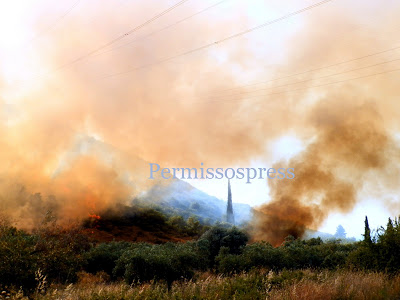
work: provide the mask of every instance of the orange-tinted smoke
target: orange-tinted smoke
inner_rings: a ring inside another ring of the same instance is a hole
[[[302,237],[307,229],[318,229],[322,222],[330,213],[337,212],[345,213],[351,210],[357,202],[357,191],[363,186],[365,174],[371,173],[384,176],[384,180],[389,181],[394,179],[385,175],[386,168],[393,162],[388,155],[393,145],[386,130],[383,125],[383,120],[377,111],[375,104],[366,102],[361,104],[352,103],[351,99],[341,93],[337,93],[321,100],[312,110],[308,117],[309,123],[316,131],[315,137],[305,150],[288,162],[287,167],[294,168],[295,178],[291,180],[269,180],[272,201],[258,208],[255,217],[254,238],[268,241],[276,246],[281,244],[289,234],[297,238]]]
[[[352,173],[356,165],[372,164],[365,170],[382,170],[385,163],[375,151],[375,144],[366,144],[362,140],[377,140],[379,145],[385,145],[393,131],[399,130],[398,78],[394,76],[377,77],[295,92],[289,90],[308,86],[302,84],[255,93],[245,93],[255,89],[245,83],[264,81],[392,47],[396,44],[399,8],[395,3],[388,4],[389,9],[362,8],[380,14],[380,22],[368,23],[369,17],[360,16],[360,8],[346,3],[333,4],[292,19],[295,29],[283,22],[226,43],[164,63],[132,71],[120,76],[106,75],[130,70],[189,50],[251,27],[254,21],[244,11],[248,3],[224,7],[214,12],[200,14],[189,21],[127,47],[90,57],[78,63],[59,68],[111,40],[166,8],[168,3],[141,1],[113,8],[114,2],[104,0],[94,7],[93,3],[84,1],[50,33],[36,39],[23,56],[31,58],[33,62],[25,65],[32,72],[46,75],[36,76],[26,85],[10,85],[0,78],[0,178],[0,208],[30,227],[48,209],[55,211],[60,218],[67,220],[100,213],[101,209],[119,202],[127,203],[154,183],[147,181],[148,166],[141,159],[159,164],[180,167],[198,167],[201,162],[220,167],[246,164],[265,155],[267,143],[289,131],[304,139],[316,138],[319,149],[310,148],[287,166],[295,168],[296,181],[276,183],[271,187],[273,203],[289,203],[289,207],[276,207],[277,215],[290,215],[290,222],[304,226],[317,226],[324,217],[337,208],[344,211],[351,209],[360,180]],[[315,85],[326,81],[316,79],[329,73],[364,65],[365,61],[357,61],[351,64],[276,81],[256,87],[271,87],[316,77]],[[138,37],[172,23],[201,9],[187,4],[137,33]],[[324,195],[323,201],[322,209],[313,204],[315,192]],[[370,59],[376,61],[393,58],[395,51]],[[46,14],[41,14],[37,19],[38,33],[45,22]],[[353,27],[367,23],[371,25],[366,30],[352,31]],[[336,151],[330,158],[316,155],[320,153],[330,153]],[[338,203],[335,197],[339,194],[348,200]],[[373,71],[383,71],[393,65],[377,67]],[[305,207],[299,214],[293,211],[304,203]],[[342,108],[344,103],[355,103],[354,107]],[[287,31],[292,32],[286,44],[279,40],[289,37]],[[336,119],[327,118],[326,111],[331,112]],[[264,96],[275,91],[282,94]],[[325,94],[330,99],[325,107]],[[355,118],[347,118],[347,114],[355,114]],[[375,123],[378,116],[385,121]],[[310,174],[320,174],[320,180]],[[251,99],[247,95],[260,95]]]

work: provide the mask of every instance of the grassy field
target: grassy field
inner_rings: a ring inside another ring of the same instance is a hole
[[[367,273],[346,271],[316,271],[310,270],[284,271],[277,273],[264,270],[253,270],[253,271],[230,276],[219,276],[208,273],[197,273],[194,279],[187,281],[176,281],[169,292],[166,284],[152,282],[144,284],[139,283],[130,286],[122,282],[108,283],[107,275],[103,274],[93,275],[81,272],[78,283],[67,285],[53,285],[45,289],[38,289],[35,294],[31,296],[35,299],[69,299],[73,300],[84,299],[206,299],[214,300],[221,299],[319,299],[400,299],[400,276],[390,276],[384,274],[371,272]],[[28,299],[21,293],[16,292],[11,294],[2,294],[1,299]],[[46,281],[43,277],[43,287]]]

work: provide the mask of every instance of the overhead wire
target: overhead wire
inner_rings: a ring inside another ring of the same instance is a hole
[[[220,97],[228,97],[241,95],[251,93],[268,90],[272,89],[285,87],[294,85],[302,83],[314,81],[339,75],[364,69],[370,68],[381,65],[386,64],[400,60],[400,58],[395,58],[397,59],[394,59],[366,66],[356,68],[331,74],[325,75],[320,77],[307,79],[293,82],[291,83],[263,88],[249,91],[244,91],[239,93],[224,95],[220,95]],[[219,96],[215,97],[209,97],[206,99],[213,99],[217,97]],[[198,102],[202,102],[201,100]]]
[[[205,49],[209,48],[213,46],[227,41],[244,35],[249,33],[260,29],[291,17],[302,13],[322,5],[334,0],[325,0],[292,12],[280,17],[243,31],[237,33],[207,44],[187,51],[176,55],[161,59],[151,63],[145,64],[141,66],[135,67],[131,69],[111,74],[107,74],[100,77],[102,78],[106,78],[110,77],[117,76],[133,72],[137,70],[142,69],[170,61],[179,57],[185,56]]]
[[[61,65],[44,75],[46,75],[50,73],[56,72],[66,67],[74,64],[85,59],[86,58],[98,52],[119,41],[129,35],[139,30],[149,24],[153,22],[181,5],[189,1],[190,0],[181,0],[165,10],[155,15],[151,18],[130,30],[122,34],[110,41],[96,48],[81,56],[80,56],[73,60],[67,63]]]
[[[388,70],[387,71],[383,71],[366,75],[359,76],[331,82],[320,84],[304,87],[291,90],[287,90],[258,95],[252,95],[245,97],[247,98],[227,99],[214,100],[206,101],[198,101],[194,103],[203,103],[224,102],[237,101],[241,101],[254,98],[257,97],[264,97],[274,95],[284,94],[293,92],[298,91],[306,90],[314,88],[336,84],[343,83],[349,81],[360,79],[367,78],[379,75],[396,72],[396,71],[400,71],[400,68],[399,68]],[[259,98],[258,101],[262,101]],[[399,59],[396,60],[400,60],[400,57]]]
[[[156,30],[149,33],[144,36],[140,37],[126,43],[107,50],[100,52],[93,56],[98,56],[107,53],[123,48],[132,44],[136,42],[144,40],[156,34],[166,30],[181,23],[194,17],[211,9],[229,0],[222,0],[195,13],[181,19],[162,28]]]
[[[312,86],[301,88],[296,89],[288,91],[284,91],[266,94],[262,95],[265,97],[270,96],[276,96],[288,93],[298,92],[321,87],[343,83],[350,81],[378,76],[396,72],[400,72],[400,68],[395,68],[397,69],[393,69],[389,70],[361,76],[345,79],[327,83]],[[264,103],[266,99],[259,99],[251,103],[257,102],[256,103],[263,101]],[[258,113],[262,113],[268,111],[261,109],[263,110],[258,110]],[[262,118],[253,118],[252,121],[257,121],[261,119]],[[232,119],[238,120],[242,117],[240,116]],[[247,99],[242,99],[244,100],[248,99],[246,98]]]
[[[58,18],[48,26],[46,28],[39,32],[26,43],[28,45],[38,38],[42,35],[45,34],[50,31],[63,19],[77,6],[83,1],[81,0],[77,0]]]
[[[400,49],[400,46],[396,46],[388,49],[376,52],[371,53],[358,57],[334,63],[328,65],[315,68],[304,71],[299,72],[286,75],[279,77],[273,78],[268,80],[250,83],[249,84],[241,85],[238,87],[223,89],[215,91],[216,92],[223,92],[242,88],[267,83],[284,79],[286,79],[297,76],[302,75],[313,72],[322,70],[348,63],[353,62],[364,59],[365,58],[372,57],[381,54]]]

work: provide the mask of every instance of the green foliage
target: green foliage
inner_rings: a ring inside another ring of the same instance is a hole
[[[365,222],[365,229],[364,240],[354,252],[350,253],[348,259],[348,263],[354,268],[358,269],[382,271],[390,273],[396,273],[400,272],[400,224],[398,218],[393,221],[389,218],[386,229],[382,227],[379,229],[377,239],[373,241],[370,236],[370,231],[367,216]]]
[[[265,268],[269,269],[273,269],[277,270],[283,268],[285,259],[283,251],[279,248],[275,248],[270,244],[266,242],[259,242],[248,245],[243,249],[242,260],[244,263],[244,270],[248,270],[256,266]]]
[[[74,228],[66,230],[56,226],[54,223],[43,223],[41,227],[32,234],[27,233],[10,226],[2,225],[0,231],[0,283],[4,285],[20,287],[21,285],[25,291],[31,291],[37,284],[37,278],[39,273],[41,278],[45,278],[50,281],[63,283],[68,282],[72,282],[76,280],[76,273],[81,270],[84,262],[82,255],[90,246],[86,237],[80,234],[79,228]]]
[[[175,230],[182,232],[186,226],[186,222],[182,216],[178,215],[173,215],[167,220],[167,224],[173,228]]]
[[[103,271],[112,277],[113,273],[113,269],[116,267],[116,262],[126,250],[130,248],[132,244],[128,242],[112,242],[108,243],[102,243],[95,246],[85,253],[84,257],[86,261],[85,271],[86,271],[94,274],[98,272]]]
[[[126,251],[123,254],[117,261],[114,273],[117,276],[122,274],[126,282],[130,284],[133,282],[143,282],[153,280],[164,280],[170,288],[173,281],[180,279],[187,279],[192,277],[195,269],[201,269],[201,260],[197,254],[196,245],[191,243],[183,244],[166,243],[162,245],[136,244],[133,248]]]
[[[353,269],[360,270],[373,270],[377,269],[378,261],[378,257],[376,251],[373,250],[374,247],[369,246],[364,243],[366,242],[358,242],[355,250],[350,253],[349,254],[346,260],[348,266]]]
[[[343,244],[338,240],[332,240],[334,241],[329,241],[316,247],[314,250],[314,255],[319,258],[322,263],[316,267],[322,268],[331,269],[341,268],[346,266],[346,261],[349,254],[356,249],[356,244]]]
[[[186,221],[181,215],[173,215],[168,218],[168,219],[166,223],[168,224],[174,232],[177,232],[186,236],[194,237],[196,238],[200,236],[211,227],[208,226],[203,224],[199,221],[197,217],[193,216],[189,216]]]
[[[351,244],[342,244],[337,241],[332,241],[325,243],[320,239],[315,239],[304,241],[298,239],[288,238],[282,246],[275,248],[265,242],[254,243],[244,247],[241,254],[235,255],[231,254],[226,248],[222,247],[219,254],[216,258],[218,269],[221,273],[230,273],[242,271],[247,271],[259,267],[270,269],[277,271],[284,269],[324,268],[329,269],[341,268],[345,266],[347,257],[356,247]]]
[[[186,230],[187,232],[190,236],[195,236],[200,234],[202,229],[202,227],[199,221],[196,217],[192,216],[190,216],[187,220]]]
[[[386,230],[381,227],[381,233],[378,234],[378,238],[376,248],[379,256],[378,265],[380,271],[384,271],[392,273],[400,271],[400,223],[397,218],[393,221],[389,218]]]
[[[25,290],[31,290],[35,285],[35,271],[37,268],[37,257],[33,255],[36,242],[36,238],[27,234],[27,233],[10,226],[2,226],[0,233],[0,285],[7,286],[13,286],[18,287],[23,286]]]
[[[203,243],[204,247],[208,248],[208,256],[210,263],[214,263],[215,258],[219,253],[221,247],[226,247],[229,251],[230,254],[239,254],[248,241],[248,236],[237,228],[236,227],[228,228],[217,227],[213,227],[204,233],[199,240]]]
[[[365,217],[364,226],[364,243],[366,243],[368,247],[369,246],[372,244],[371,233],[371,231],[369,225],[368,218],[367,216]]]
[[[238,273],[245,269],[244,263],[241,256],[240,255],[230,254],[230,251],[228,247],[221,247],[218,256],[214,257],[217,264],[217,269],[219,273],[227,274]]]
[[[48,280],[63,283],[76,281],[77,277],[77,273],[81,270],[84,264],[84,260],[83,256],[86,251],[90,249],[90,244],[87,237],[81,233],[81,229],[78,227],[74,227],[65,229],[52,223],[41,227],[33,233],[37,240],[35,247],[34,254],[38,256],[37,265],[47,277]]]

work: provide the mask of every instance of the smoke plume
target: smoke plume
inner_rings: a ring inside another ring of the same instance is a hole
[[[52,210],[64,221],[89,216],[118,203],[126,203],[150,187],[145,161],[180,167],[198,167],[201,162],[222,167],[245,165],[253,160],[265,158],[268,143],[290,131],[301,139],[310,141],[307,149],[286,164],[295,170],[296,180],[271,181],[271,202],[260,208],[263,218],[256,219],[254,236],[278,244],[287,233],[300,237],[306,227],[317,227],[332,211],[349,212],[358,200],[358,191],[372,176],[381,176],[385,188],[392,188],[393,179],[386,181],[385,171],[390,169],[393,178],[397,176],[393,134],[399,131],[398,72],[330,85],[326,83],[396,68],[396,62],[328,78],[323,76],[395,58],[400,54],[395,51],[341,65],[276,81],[268,80],[394,47],[393,42],[397,36],[399,6],[389,1],[386,10],[363,4],[365,17],[356,14],[360,6],[336,2],[290,19],[292,23],[280,22],[245,36],[161,63],[155,63],[254,26],[254,21],[246,9],[247,4],[227,3],[157,33],[153,33],[203,9],[203,5],[189,2],[126,38],[91,55],[87,54],[149,19],[167,7],[168,3],[141,1],[137,3],[98,1],[94,9],[91,1],[83,1],[50,31],[45,30],[54,20],[54,15],[32,9],[32,16],[23,25],[40,34],[27,46],[8,53],[1,50],[0,107],[0,208],[25,227],[32,227],[46,210]],[[371,14],[384,21],[366,26]],[[247,83],[266,81],[263,85],[252,86]],[[49,8],[54,3],[44,2]]]
[[[269,180],[272,201],[260,207],[256,216],[256,227],[255,238],[269,241],[275,245],[281,244],[286,236],[291,235],[297,238],[302,236],[307,228],[318,229],[322,222],[331,212],[338,212],[345,213],[351,210],[357,202],[357,191],[361,188],[367,174],[372,172],[381,176],[385,176],[384,180],[389,181],[394,179],[384,175],[385,171],[391,161],[388,156],[388,151],[393,145],[383,125],[383,120],[377,112],[374,104],[368,102],[358,105],[345,96],[338,94],[322,100],[311,111],[309,118],[310,126],[316,129],[316,135],[306,149],[288,162],[288,166],[294,169],[296,176],[293,180]]]

